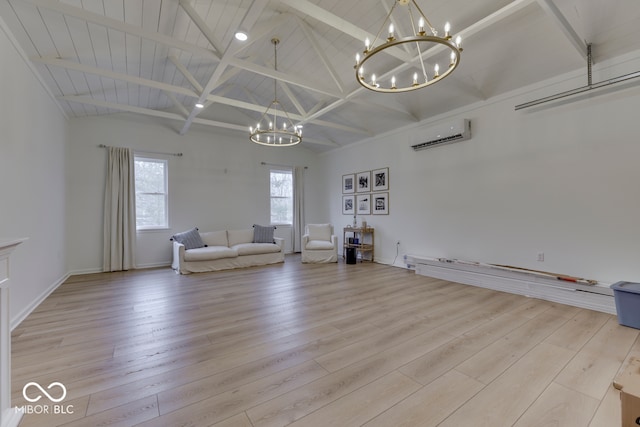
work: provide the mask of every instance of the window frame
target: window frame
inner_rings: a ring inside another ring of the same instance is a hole
[[[134,154],[134,170],[135,168],[135,162],[140,161],[163,164],[164,192],[158,193],[150,193],[138,192],[135,180],[134,185],[136,201],[136,231],[143,231],[165,230],[170,229],[169,216],[169,194],[168,175],[169,161],[165,158],[146,155],[142,155]],[[138,226],[137,203],[138,194],[159,195],[164,195],[164,217],[165,221],[164,225],[146,225]]]
[[[293,226],[293,215],[294,211],[293,207],[294,193],[294,182],[293,169],[284,167],[274,167],[269,169],[269,217],[270,225],[277,226]],[[273,173],[287,174],[291,176],[291,195],[286,197],[282,196],[272,196],[271,191],[271,177]],[[272,222],[272,199],[291,199],[291,222]]]

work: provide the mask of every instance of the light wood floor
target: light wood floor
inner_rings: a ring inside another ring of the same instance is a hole
[[[298,256],[288,256],[285,264],[230,271],[177,276],[169,268],[71,277],[13,332],[13,405],[29,404],[22,396],[23,387],[33,380],[44,387],[57,380],[65,385],[68,393],[61,405],[73,405],[73,414],[25,415],[20,426],[288,426],[519,426],[619,426],[619,396],[610,383],[632,355],[640,357],[639,330],[619,326],[614,316],[514,295],[418,276],[411,271],[377,264],[301,265]]]

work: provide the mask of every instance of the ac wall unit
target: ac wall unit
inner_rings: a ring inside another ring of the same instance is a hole
[[[470,120],[465,119],[456,120],[429,127],[421,131],[414,136],[413,140],[410,144],[411,148],[416,151],[460,141],[466,140],[471,138],[471,129]]]

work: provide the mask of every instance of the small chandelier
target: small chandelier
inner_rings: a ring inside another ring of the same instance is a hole
[[[292,146],[298,144],[302,141],[302,127],[294,125],[291,119],[277,99],[277,82],[274,78],[274,99],[259,120],[255,128],[250,127],[250,140],[255,143],[263,145],[281,147]],[[274,37],[271,41],[274,46],[275,69],[277,72],[277,46],[280,40]],[[280,107],[280,112],[277,107]]]
[[[406,92],[423,88],[438,82],[453,72],[459,63],[462,50],[460,35],[456,38],[455,43],[451,41],[450,24],[447,22],[444,28],[444,36],[440,37],[418,5],[415,0],[396,0],[372,43],[367,37],[365,41],[365,49],[362,56],[357,53],[355,68],[357,81],[366,88],[376,92],[389,93]],[[419,62],[419,72],[414,72],[412,79],[407,75],[403,82],[389,71],[373,70],[369,77],[365,77],[366,63],[376,55],[385,50],[400,45],[413,43],[417,46],[417,57],[410,62]],[[421,43],[439,44],[446,48],[450,51],[448,68],[442,70],[437,62],[433,67],[433,72],[429,75],[422,54]],[[391,23],[392,13],[398,4],[407,6],[413,36],[397,38],[393,23]],[[380,35],[388,24],[388,35],[385,42],[375,47]],[[419,15],[418,26],[416,30],[412,4]],[[383,78],[388,80],[388,86],[383,86],[381,82]],[[429,33],[425,29],[425,23],[428,27]]]

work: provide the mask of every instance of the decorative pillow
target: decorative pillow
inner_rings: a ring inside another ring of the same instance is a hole
[[[197,228],[194,227],[193,229],[183,232],[172,235],[172,239],[177,242],[184,244],[186,250],[191,249],[204,247],[204,244],[199,233]]]
[[[309,240],[316,240],[331,241],[331,224],[308,224],[307,227],[309,238]]]
[[[274,243],[274,234],[275,226],[263,226],[255,224],[253,226],[254,230],[253,243]]]

